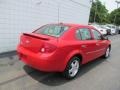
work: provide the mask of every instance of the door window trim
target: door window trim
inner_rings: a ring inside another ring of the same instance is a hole
[[[93,30],[97,31],[102,37],[102,34],[97,30],[93,28],[91,28],[91,32],[93,40],[102,40],[102,38],[100,39],[96,39],[94,36]]]

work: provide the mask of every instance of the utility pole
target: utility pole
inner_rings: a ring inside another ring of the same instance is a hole
[[[117,10],[119,7],[120,1],[116,1],[118,0],[114,1],[117,3]],[[116,13],[114,20],[114,24],[115,24],[117,16],[117,15]]]
[[[97,8],[97,3],[96,5],[94,17],[94,24],[96,20]]]
[[[117,10],[119,7],[120,1],[116,1],[118,0],[114,1],[117,3]]]

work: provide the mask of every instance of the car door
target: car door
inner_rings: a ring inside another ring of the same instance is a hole
[[[93,36],[96,48],[94,55],[97,57],[98,57],[102,56],[105,52],[106,48],[106,40],[103,40],[102,38],[102,34],[98,31],[94,29],[91,30]]]
[[[79,35],[77,35],[80,39],[78,42],[80,52],[81,51],[82,51],[84,59],[83,63],[85,63],[89,62],[89,61],[94,59],[95,57],[94,52],[96,49],[96,42],[92,39],[92,35],[91,34],[90,29],[86,28],[81,28],[77,30],[77,34]]]

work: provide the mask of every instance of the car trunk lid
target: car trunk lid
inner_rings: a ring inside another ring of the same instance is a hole
[[[56,44],[57,42],[57,38],[45,35],[38,34],[32,33],[23,33],[21,37],[20,45],[21,45],[25,48],[33,52],[37,52],[36,53],[40,51],[40,50],[43,46],[45,43],[49,43]]]

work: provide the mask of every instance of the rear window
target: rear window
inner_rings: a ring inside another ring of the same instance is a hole
[[[62,34],[67,30],[68,30],[69,27],[68,26],[58,25],[47,25],[43,26],[34,32],[32,33],[42,34],[56,37],[60,37],[61,33]]]

